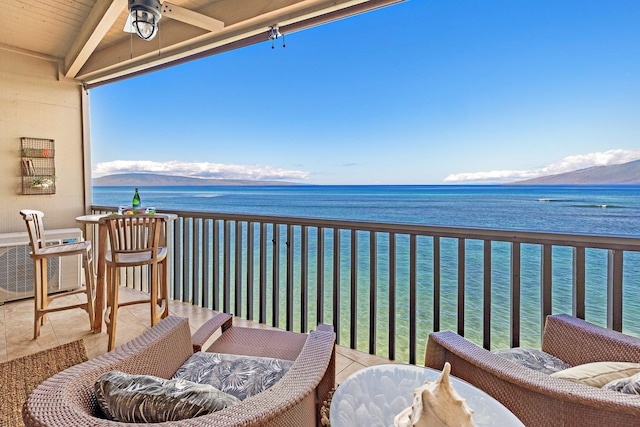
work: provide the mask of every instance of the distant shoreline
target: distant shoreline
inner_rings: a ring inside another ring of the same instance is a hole
[[[470,183],[408,184],[383,184],[390,186],[394,185],[405,186],[498,186],[544,186],[548,187],[571,186],[589,187],[598,186],[635,186],[640,185],[640,159],[628,163],[606,166],[594,167],[556,175],[552,175],[531,179],[505,183]],[[312,186],[322,184],[314,184],[275,180],[257,180],[235,179],[203,178],[146,173],[126,173],[102,176],[93,179],[92,186],[97,187],[142,187],[161,186],[165,187],[192,186]],[[373,186],[382,184],[356,184],[354,185]]]
[[[297,184],[272,184],[268,183],[232,184],[219,184],[221,183],[192,185],[188,184],[143,184],[127,183],[119,185],[93,185],[94,188],[131,188],[135,187],[144,188],[184,188],[217,187],[259,188],[280,187],[284,188],[291,187],[297,187],[301,188],[308,187],[317,188],[330,187],[341,188],[339,187],[364,188],[383,188],[387,187],[406,188],[476,188],[480,189],[487,188],[542,188],[556,189],[569,188],[575,189],[578,188],[590,189],[623,188],[635,189],[640,188],[640,184],[633,183],[615,184],[510,184],[405,184],[309,184],[305,183]]]
[[[192,177],[142,173],[129,173],[127,174],[117,174],[100,177],[92,179],[92,186],[97,187],[127,187],[172,186],[273,186],[285,186],[306,185],[292,182],[268,180],[263,181],[232,179],[218,179],[196,178]]]

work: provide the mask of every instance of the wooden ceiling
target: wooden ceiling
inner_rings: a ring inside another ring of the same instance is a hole
[[[222,22],[224,26],[208,30],[177,20],[167,9],[160,21],[158,34],[152,41],[144,41],[123,31],[128,13],[128,0],[0,0],[0,48],[53,61],[59,64],[59,71],[62,78],[74,79],[89,87],[120,79],[268,40],[268,31],[271,26],[278,25],[282,34],[303,29],[402,1],[398,0],[174,0],[163,2],[163,6],[175,5]]]

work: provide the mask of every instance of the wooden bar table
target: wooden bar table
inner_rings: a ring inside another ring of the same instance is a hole
[[[107,249],[107,228],[99,224],[100,218],[110,215],[114,215],[112,212],[105,214],[94,214],[84,215],[76,217],[76,221],[82,224],[89,225],[98,226],[97,256],[96,279],[95,283],[96,285],[95,298],[94,317],[92,329],[94,333],[102,332],[104,311],[106,307],[106,259],[105,257]],[[177,215],[170,213],[161,213],[159,212],[155,214],[166,216],[168,224],[177,219]],[[165,230],[165,244],[166,242],[166,235],[168,230]]]

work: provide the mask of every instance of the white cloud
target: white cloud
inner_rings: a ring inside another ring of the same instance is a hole
[[[443,182],[452,183],[472,182],[479,183],[502,183],[535,178],[539,177],[564,173],[596,166],[603,166],[626,163],[632,161],[640,159],[640,150],[627,150],[617,149],[604,152],[599,152],[580,155],[569,156],[559,161],[537,169],[527,170],[497,170],[486,172],[460,173],[448,175]]]
[[[130,173],[155,173],[167,175],[185,176],[201,178],[238,179],[259,181],[264,180],[306,180],[310,174],[304,171],[288,170],[269,166],[221,164],[202,162],[186,162],[172,161],[166,162],[117,160],[109,162],[98,163],[93,173],[95,177],[113,174]]]

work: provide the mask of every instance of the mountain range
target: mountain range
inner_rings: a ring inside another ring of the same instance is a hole
[[[628,163],[605,166],[591,167],[570,172],[509,183],[508,185],[634,185],[640,184],[640,159]],[[240,180],[236,179],[209,179],[148,173],[125,173],[104,176],[93,179],[93,186],[126,186],[130,187],[159,186],[209,186],[213,185],[240,186],[246,185],[259,186],[283,186],[300,185],[299,183],[276,181]]]
[[[535,178],[511,183],[517,185],[621,185],[625,184],[629,185],[640,184],[640,160],[636,160],[631,162],[606,166],[599,166],[587,168],[565,173]]]
[[[300,185],[292,182],[272,181],[242,180],[236,179],[212,179],[177,176],[148,173],[125,173],[119,174],[107,175],[93,179],[93,186],[126,186],[130,187],[159,186],[239,186],[245,185],[260,186],[281,186]]]

